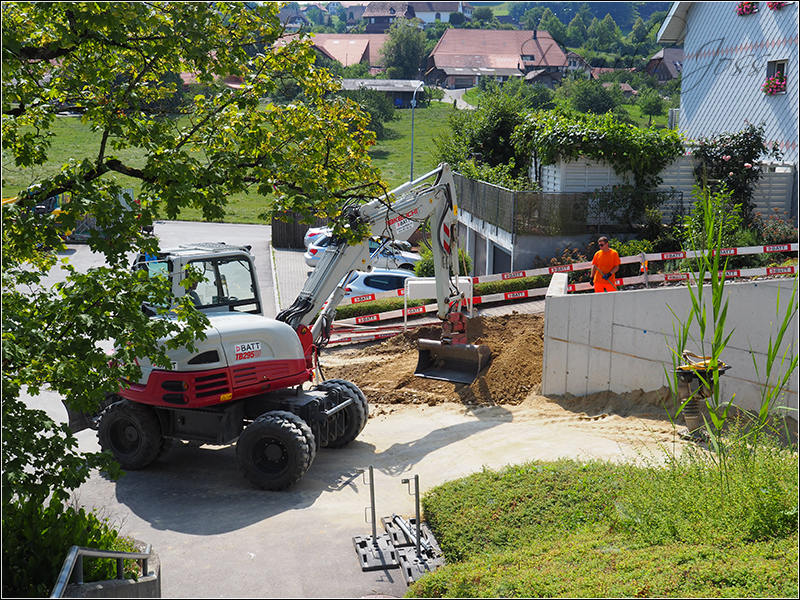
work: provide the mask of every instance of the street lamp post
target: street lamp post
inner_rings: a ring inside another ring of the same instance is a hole
[[[412,113],[411,114],[412,117],[411,122],[411,150],[410,181],[413,181],[413,174],[414,152],[414,111],[416,104],[416,96],[418,91],[424,84],[424,82],[420,82],[416,87],[413,94],[411,102]]]

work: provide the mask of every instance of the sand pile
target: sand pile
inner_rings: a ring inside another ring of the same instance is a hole
[[[512,314],[498,317],[477,317],[469,321],[467,332],[469,344],[486,344],[492,350],[492,361],[471,385],[467,385],[420,378],[414,375],[418,358],[417,339],[440,339],[441,327],[422,327],[396,336],[381,343],[358,349],[326,350],[320,359],[326,378],[340,378],[352,381],[362,389],[371,403],[408,404],[424,403],[430,405],[446,402],[459,402],[470,405],[520,404],[529,394],[538,390],[541,383],[543,348],[543,315]]]

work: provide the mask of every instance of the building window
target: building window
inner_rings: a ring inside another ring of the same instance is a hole
[[[786,77],[788,60],[779,60],[777,61],[769,61],[767,64],[767,76],[766,80],[762,86],[762,90],[765,94],[770,95],[782,94],[786,92],[786,86],[787,82]]]

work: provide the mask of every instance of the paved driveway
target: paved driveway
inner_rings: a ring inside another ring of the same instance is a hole
[[[584,435],[578,441],[573,432],[560,432],[532,420],[533,416],[523,407],[493,407],[474,410],[458,405],[440,407],[385,407],[375,410],[359,439],[342,450],[321,450],[307,474],[287,492],[265,492],[253,488],[237,471],[234,446],[216,446],[176,443],[164,457],[144,470],[130,472],[115,484],[96,473],[77,492],[77,499],[84,507],[95,508],[120,527],[123,533],[152,544],[162,564],[162,593],[164,597],[301,598],[327,597],[402,596],[408,588],[399,570],[362,571],[352,538],[371,534],[371,525],[364,521],[371,491],[360,471],[374,466],[377,517],[398,513],[410,519],[414,514],[414,500],[401,480],[419,475],[422,490],[487,466],[494,467],[536,458],[554,459],[560,456],[617,456],[621,448],[612,440]],[[186,223],[159,223],[155,227],[164,247],[188,241],[226,241],[252,245],[256,256],[264,299],[273,297],[269,252],[269,227]],[[28,401],[63,422],[67,416],[56,394],[45,393]],[[68,255],[80,269],[99,262],[85,246],[71,246]],[[95,431],[82,431],[78,436],[82,450],[98,450]]]

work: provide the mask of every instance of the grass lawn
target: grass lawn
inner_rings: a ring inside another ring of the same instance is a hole
[[[412,585],[406,597],[676,597],[778,597],[797,598],[798,589],[798,466],[796,450],[767,443],[756,445],[741,444],[731,450],[724,468],[716,457],[697,447],[677,457],[644,457],[641,465],[563,460],[549,463],[535,462],[511,466],[499,471],[487,470],[434,488],[423,496],[424,514],[445,555],[448,564]]]
[[[92,131],[76,117],[58,117],[53,127],[53,139],[49,162],[41,166],[26,168],[16,167],[10,157],[3,153],[2,183],[2,198],[12,197],[35,181],[58,172],[63,164],[77,158],[90,157],[98,151],[100,134]],[[368,152],[390,190],[409,180],[411,173],[411,109],[396,110],[397,119],[387,124],[387,138],[380,141]],[[452,104],[432,102],[430,106],[415,108],[414,113],[414,159],[413,172],[415,178],[425,174],[437,166],[434,138],[449,131],[447,116],[452,109]],[[226,221],[234,223],[263,223],[264,219],[260,217],[267,207],[270,200],[255,193],[234,195],[229,199]],[[144,156],[138,149],[118,152],[121,159],[135,165],[142,164]],[[139,185],[137,180],[118,175],[114,175],[123,186],[133,188],[136,195],[139,191]],[[186,209],[180,216],[187,220],[201,220],[200,210]]]

